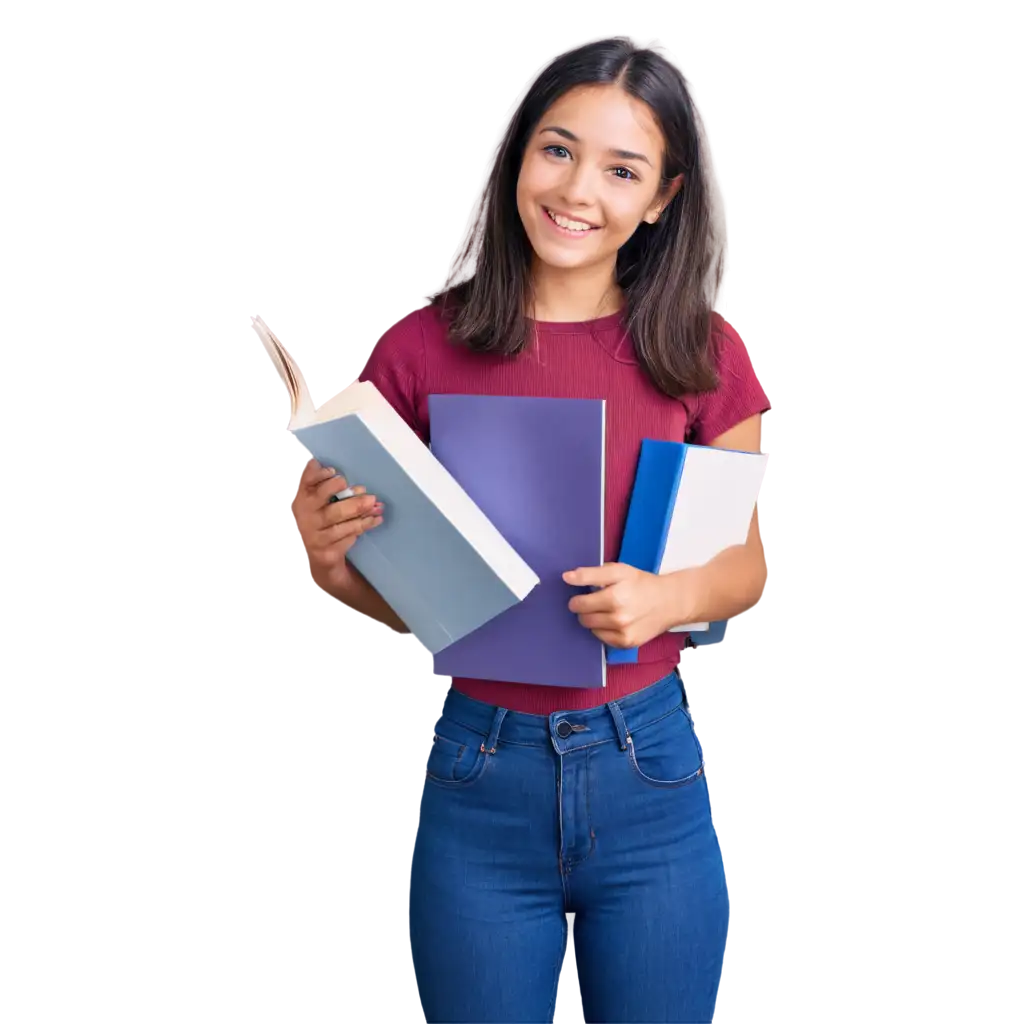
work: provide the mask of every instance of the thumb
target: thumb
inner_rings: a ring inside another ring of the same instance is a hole
[[[579,568],[563,573],[563,580],[573,586],[587,586],[604,587],[620,581],[624,576],[624,567],[621,563],[611,562],[600,566],[586,567]]]

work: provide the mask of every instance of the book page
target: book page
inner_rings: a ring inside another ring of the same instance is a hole
[[[294,376],[301,381],[299,406],[291,425],[324,423],[353,410],[344,408],[344,402],[340,397],[355,381],[360,358],[377,340],[377,331],[386,324],[391,314],[386,312],[323,312],[278,311],[260,314],[279,347],[286,353]],[[283,378],[283,371],[279,366],[275,371]],[[269,364],[267,369],[274,373],[274,364]],[[278,384],[288,393],[287,385]]]
[[[316,411],[306,384],[300,371],[288,352],[261,318],[257,316],[251,318],[253,327],[289,391],[291,406],[290,428],[304,425],[313,421]]]
[[[664,574],[705,564],[726,548],[745,543],[767,461],[767,454],[738,452],[710,447],[692,446],[687,448],[682,474],[659,572]],[[670,632],[690,632],[708,630],[710,623],[700,622],[671,627]]]

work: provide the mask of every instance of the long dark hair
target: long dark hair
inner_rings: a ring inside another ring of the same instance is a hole
[[[429,297],[447,321],[449,338],[474,350],[516,356],[528,346],[533,332],[525,311],[531,283],[532,249],[519,216],[516,198],[517,181],[527,141],[546,110],[568,90],[584,85],[615,84],[650,108],[664,136],[666,148],[661,188],[682,172],[684,184],[653,225],[641,222],[629,240],[618,250],[616,280],[627,300],[625,319],[639,361],[658,388],[672,397],[718,387],[711,356],[712,330],[718,317],[713,308],[722,276],[725,246],[724,223],[701,121],[680,71],[656,51],[636,47],[629,38],[617,37],[588,44],[556,57],[532,84],[506,130],[470,231],[443,290]],[[476,258],[472,276],[458,280],[467,264]]]

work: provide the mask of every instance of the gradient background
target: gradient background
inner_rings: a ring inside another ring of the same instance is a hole
[[[1019,64],[1007,5],[983,4],[960,16],[924,3],[573,4],[455,5],[225,4],[34,4],[0,15],[0,253],[3,639],[0,643],[0,1017],[8,1022],[420,1021],[407,934],[408,879],[424,767],[446,686],[419,645],[341,607],[312,585],[290,507],[306,453],[286,431],[288,399],[248,320],[259,313],[295,355],[318,403],[353,381],[381,333],[443,284],[508,118],[532,78],[557,52],[612,33],[659,45],[682,69],[704,118],[727,216],[729,259],[718,308],[742,335],[774,408],[764,419],[763,448],[771,457],[759,507],[770,578],[761,604],[731,625],[725,644],[683,656],[730,887],[732,917],[716,1022],[1011,1020],[1020,955],[1020,659],[1010,633],[1021,617],[1016,393],[1021,365]],[[570,943],[555,1015],[559,1024],[583,1020]]]

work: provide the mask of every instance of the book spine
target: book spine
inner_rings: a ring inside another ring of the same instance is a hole
[[[655,574],[659,571],[685,460],[686,446],[682,443],[643,439],[618,561]],[[637,663],[638,648],[615,648],[606,646],[606,659],[608,665]]]

